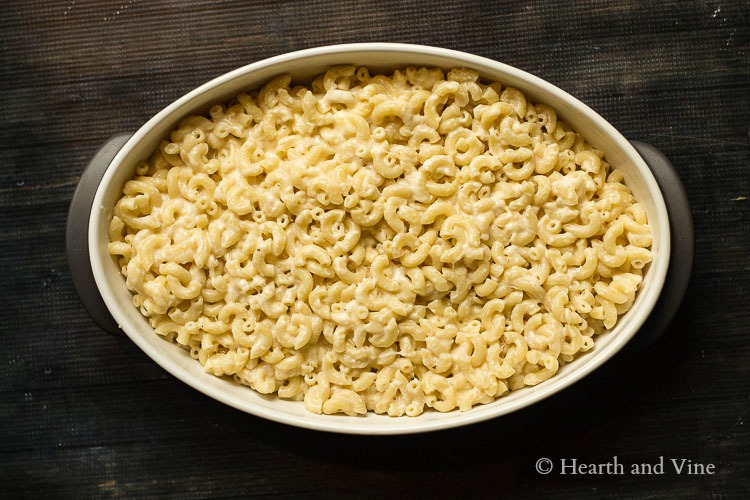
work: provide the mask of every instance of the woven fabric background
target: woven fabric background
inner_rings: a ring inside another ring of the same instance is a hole
[[[477,1],[413,2],[391,1],[267,1],[11,0],[0,7],[0,215],[0,483],[3,497],[101,497],[170,496],[185,498],[282,495],[286,497],[537,497],[548,498],[747,497],[750,441],[750,258],[750,109],[750,4],[746,1]],[[654,144],[672,160],[686,187],[694,215],[696,253],[693,279],[682,307],[670,330],[649,350],[620,354],[590,377],[547,401],[507,417],[460,429],[416,436],[367,438],[325,434],[287,427],[237,412],[197,392],[168,375],[128,340],[101,332],[88,317],[76,295],[67,269],[64,243],[67,208],[83,168],[100,145],[114,133],[132,131],[185,92],[229,70],[277,54],[320,45],[367,41],[409,42],[453,48],[492,58],[531,72],[582,99],[629,138]],[[533,469],[537,458],[574,458],[587,463],[606,462],[614,456],[627,465],[673,458],[715,464],[715,475],[620,475],[616,476],[540,475]]]

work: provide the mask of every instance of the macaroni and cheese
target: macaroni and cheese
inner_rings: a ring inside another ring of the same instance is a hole
[[[306,409],[315,413],[419,415],[429,408],[444,412],[490,402],[512,390],[541,383],[595,345],[596,335],[613,326],[632,305],[650,258],[651,235],[645,209],[634,200],[620,173],[546,105],[530,103],[519,89],[481,81],[476,71],[409,68],[387,75],[371,75],[366,67],[343,66],[330,69],[307,86],[293,85],[289,76],[275,78],[257,92],[241,94],[228,104],[211,107],[208,116],[186,117],[126,184],[111,221],[109,251],[118,261],[134,302],[159,336],[183,346],[211,375],[229,376],[261,393],[304,402]]]

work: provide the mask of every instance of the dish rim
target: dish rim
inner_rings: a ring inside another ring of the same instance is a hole
[[[278,55],[249,64],[223,74],[199,86],[168,105],[139,128],[111,161],[97,189],[89,221],[88,242],[92,269],[97,286],[109,311],[131,340],[154,361],[181,381],[212,398],[242,411],[277,422],[315,430],[354,434],[390,435],[433,431],[476,423],[514,412],[538,402],[574,384],[594,371],[620,351],[635,335],[654,308],[663,288],[670,257],[669,220],[664,198],[651,171],[632,145],[607,121],[587,105],[549,82],[524,71],[500,62],[464,52],[430,46],[392,43],[360,43],[322,46]],[[154,335],[152,328],[145,332],[131,324],[108,285],[103,262],[111,256],[101,252],[101,228],[108,226],[103,200],[106,188],[137,144],[146,137],[156,125],[167,119],[199,97],[226,83],[248,77],[261,70],[316,56],[355,54],[363,52],[394,52],[411,54],[419,65],[419,57],[432,56],[456,60],[457,66],[482,67],[520,79],[544,93],[554,96],[581,113],[616,143],[619,150],[631,160],[648,188],[659,223],[659,233],[654,235],[659,251],[648,271],[649,293],[642,298],[644,289],[639,294],[640,303],[628,312],[629,323],[624,331],[620,331],[600,351],[595,348],[590,360],[577,359],[562,379],[557,375],[537,386],[524,388],[499,398],[493,403],[477,406],[466,412],[455,410],[446,414],[453,417],[430,418],[428,413],[415,417],[387,417],[380,416],[348,417],[333,415],[293,415],[288,412],[259,406],[249,400],[240,401],[211,387],[215,384],[186,372],[171,359],[166,351],[155,347],[146,341],[144,334]],[[389,425],[367,423],[370,418],[391,420]]]

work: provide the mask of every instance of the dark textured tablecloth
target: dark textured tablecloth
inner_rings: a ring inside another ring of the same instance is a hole
[[[243,2],[30,0],[3,2],[0,8],[0,285],[2,292],[0,352],[0,494],[33,498],[158,496],[425,497],[651,498],[655,497],[748,498],[748,473],[750,372],[749,227],[750,202],[749,9],[748,1],[480,2],[415,2],[281,1]],[[128,340],[103,333],[92,323],[75,294],[66,264],[64,241],[67,208],[79,177],[90,156],[111,134],[134,130],[170,102],[214,76],[269,56],[318,45],[362,41],[394,41],[442,46],[486,56],[534,73],[585,101],[629,138],[652,143],[669,156],[687,188],[695,225],[696,258],[692,282],[674,324],[649,350],[621,354],[582,382],[543,403],[510,416],[456,430],[402,437],[360,437],[317,433],[273,423],[228,408],[172,378]],[[619,475],[539,474],[534,467],[539,458],[595,463],[611,462],[614,457],[628,469]],[[714,465],[714,475],[677,474],[669,459]],[[665,474],[634,475],[630,464],[657,463],[664,456]]]

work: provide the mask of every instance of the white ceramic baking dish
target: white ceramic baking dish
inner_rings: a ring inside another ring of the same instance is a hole
[[[131,136],[117,136],[108,142],[88,169],[75,196],[68,223],[68,248],[71,271],[76,285],[93,317],[106,329],[116,330],[115,323],[150,357],[167,371],[187,384],[215,399],[250,414],[296,426],[335,432],[366,434],[397,434],[437,430],[473,423],[504,415],[537,402],[567,387],[594,371],[629,343],[653,312],[664,286],[670,263],[670,220],[663,192],[674,192],[683,212],[687,206],[680,183],[664,158],[646,145],[637,145],[645,156],[651,156],[651,168],[632,144],[592,109],[552,84],[520,70],[492,60],[456,51],[424,46],[383,43],[328,46],[281,55],[248,65],[223,75],[199,87],[165,108]],[[441,413],[429,411],[418,417],[388,417],[370,413],[362,417],[315,415],[305,411],[303,404],[260,395],[249,388],[208,374],[182,349],[159,338],[133,304],[117,265],[107,251],[107,230],[114,204],[121,194],[123,185],[134,173],[136,162],[146,159],[179,120],[187,115],[205,113],[212,104],[225,102],[241,92],[257,88],[276,75],[290,73],[295,81],[303,82],[331,66],[341,64],[365,65],[379,72],[407,66],[467,67],[477,70],[483,78],[519,88],[534,102],[544,103],[556,109],[560,118],[584,135],[592,145],[602,150],[610,163],[623,172],[627,184],[646,209],[653,232],[653,259],[632,309],[621,318],[613,330],[598,337],[595,349],[560,370],[558,374],[537,386],[516,391],[490,404],[478,406],[466,412]],[[679,278],[681,283],[676,304],[673,297],[655,330],[661,331],[678,305],[688,280]],[[683,227],[679,234],[691,244],[688,256],[682,248],[682,267],[688,274],[692,260],[692,229]],[[652,171],[660,161],[667,178],[661,189]]]

